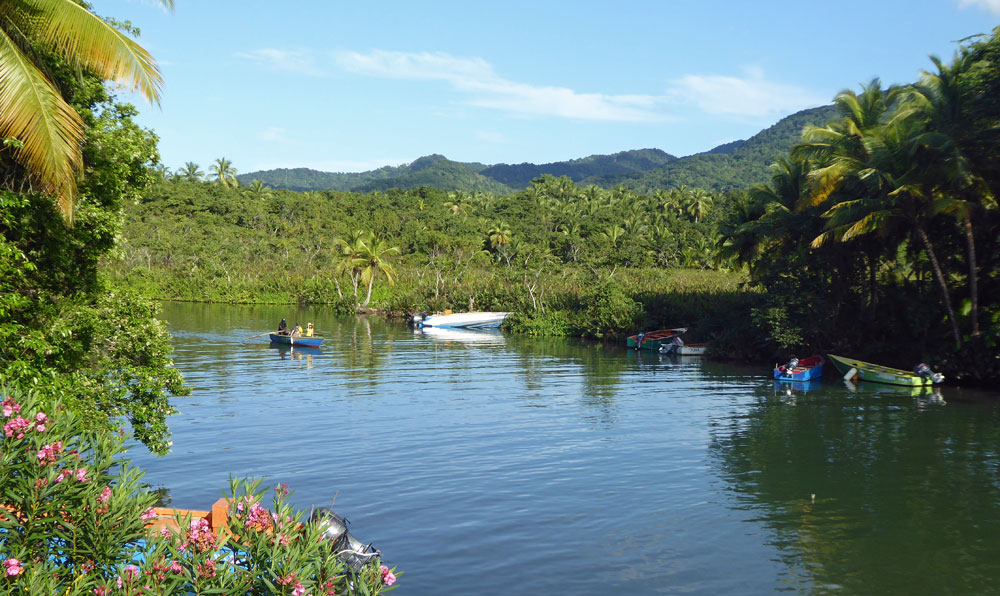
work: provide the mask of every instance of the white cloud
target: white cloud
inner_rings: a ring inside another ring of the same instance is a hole
[[[974,6],[981,8],[996,15],[1000,15],[1000,0],[959,0],[959,4],[963,7]]]
[[[236,57],[246,59],[256,63],[261,66],[270,70],[315,76],[322,76],[326,74],[316,65],[313,52],[305,50],[284,50],[268,48],[264,48],[248,52],[235,53]]]
[[[661,121],[669,119],[661,104],[664,98],[650,95],[611,95],[595,93],[582,93],[563,87],[537,86],[511,81],[497,75],[490,64],[480,58],[462,58],[439,52],[410,53],[374,50],[365,54],[357,52],[341,52],[335,55],[336,64],[349,71],[370,76],[411,80],[445,81],[455,89],[470,95],[467,103],[474,106],[496,109],[523,116],[555,116],[573,119],[640,122]]]
[[[687,75],[673,82],[670,95],[678,103],[690,104],[709,114],[756,117],[784,115],[803,109],[829,103],[830,99],[795,86],[768,81],[760,69],[748,68],[745,77],[714,75]]]

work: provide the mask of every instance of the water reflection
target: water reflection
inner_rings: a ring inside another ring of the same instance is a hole
[[[176,451],[161,460],[135,451],[151,485],[168,487],[174,507],[205,508],[217,499],[231,474],[291,483],[297,506],[328,505],[331,499],[407,573],[405,591],[412,594],[507,594],[509,582],[483,582],[483,577],[516,577],[516,592],[525,594],[678,591],[692,594],[765,593],[779,591],[862,593],[989,593],[1000,576],[1000,456],[997,451],[1000,414],[993,403],[950,388],[914,396],[861,385],[852,393],[833,376],[823,383],[774,385],[769,369],[642,353],[582,341],[509,336],[435,337],[377,317],[339,318],[322,309],[166,304],[165,316],[176,339],[176,363],[196,392],[176,402],[182,413],[170,420]],[[326,339],[321,354],[271,348],[265,338],[243,340],[274,327],[281,318],[313,322]]]
[[[995,593],[1000,572],[1000,476],[996,401],[992,400],[929,408],[945,402],[940,390],[918,392],[868,384],[851,393],[838,387],[817,391],[779,390],[776,383],[773,391],[792,400],[760,398],[744,417],[732,419],[713,432],[713,444],[723,476],[739,496],[736,507],[751,510],[769,529],[787,565],[806,571],[815,591],[857,594],[890,593]]]

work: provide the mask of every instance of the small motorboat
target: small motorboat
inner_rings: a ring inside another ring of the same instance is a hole
[[[822,355],[818,355],[800,360],[794,357],[788,362],[780,366],[776,365],[774,369],[774,379],[781,381],[806,381],[821,378],[825,361]]]
[[[942,383],[945,378],[943,374],[933,372],[927,364],[921,363],[915,367],[913,372],[883,366],[845,357],[829,354],[835,366],[844,376],[845,380],[852,381],[856,380],[915,387]]]
[[[708,343],[698,343],[686,344],[681,341],[679,336],[675,336],[669,343],[661,345],[659,349],[660,354],[684,356],[700,356],[705,354],[708,347]]]
[[[412,324],[419,328],[431,327],[436,328],[471,329],[494,329],[499,328],[501,324],[510,313],[506,312],[477,312],[455,313],[446,310],[443,314],[424,315],[422,314],[414,315],[411,319]]]
[[[316,336],[309,337],[305,336],[297,336],[293,337],[292,335],[273,332],[268,334],[271,343],[301,347],[312,347],[319,348],[324,338]]]
[[[677,336],[687,331],[687,328],[674,328],[636,334],[627,338],[627,347],[637,350],[643,350],[660,351],[661,346],[669,345],[673,337]]]

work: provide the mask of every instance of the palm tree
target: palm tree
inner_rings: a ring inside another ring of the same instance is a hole
[[[194,182],[201,181],[204,176],[204,172],[200,170],[199,164],[190,161],[185,163],[183,167],[178,170],[177,174],[187,180]]]
[[[214,165],[210,166],[210,172],[214,175],[215,179],[218,183],[226,188],[237,187],[238,183],[236,179],[237,170],[232,166],[232,162],[223,157],[217,159]]]
[[[930,57],[937,69],[936,74],[924,71],[920,82],[904,90],[905,97],[901,117],[912,117],[921,121],[926,130],[920,141],[930,156],[927,164],[935,171],[924,170],[927,175],[938,182],[938,191],[951,199],[951,204],[945,210],[955,213],[963,224],[966,243],[970,300],[971,304],[970,314],[972,335],[980,335],[978,311],[978,276],[972,216],[977,207],[976,198],[989,196],[988,186],[976,173],[960,147],[959,138],[968,136],[967,121],[963,113],[964,94],[960,84],[960,77],[969,70],[972,63],[968,51],[958,55],[949,66],[936,57]]]
[[[897,117],[886,123],[863,119],[864,114],[854,111],[853,107],[875,106],[887,97],[881,89],[872,87],[860,96],[843,93],[834,100],[850,109],[850,113],[840,124],[826,127],[834,133],[822,132],[822,138],[838,141],[831,143],[827,158],[830,165],[820,169],[820,184],[813,188],[809,202],[816,205],[837,193],[838,201],[823,214],[829,220],[827,231],[815,238],[811,245],[820,246],[831,240],[846,241],[877,232],[884,236],[901,228],[913,232],[926,252],[938,285],[956,345],[960,345],[961,339],[946,279],[927,231],[927,223],[936,215],[953,207],[953,201],[944,200],[933,190],[934,180],[927,175],[921,155],[925,138],[920,124],[907,117]],[[864,96],[869,93],[882,98],[873,100]]]
[[[391,256],[399,255],[401,251],[399,247],[390,247],[386,241],[381,239],[377,239],[371,234],[366,242],[362,242],[362,250],[360,254],[361,267],[361,281],[367,284],[367,294],[362,307],[367,307],[370,301],[375,278],[380,274],[385,277],[390,286],[394,286],[396,274],[394,270],[387,260]]]
[[[688,202],[686,206],[687,213],[693,218],[695,222],[701,222],[712,206],[712,198],[709,193],[701,189],[697,189],[690,194]]]
[[[473,205],[465,199],[462,195],[454,193],[449,193],[448,197],[453,200],[444,203],[443,205],[451,211],[453,215],[460,215],[467,216],[469,212],[473,209]]]
[[[271,189],[265,185],[264,181],[258,180],[253,180],[247,188],[247,191],[250,196],[257,199],[267,199],[272,196]]]
[[[19,141],[14,147],[13,158],[26,168],[30,177],[46,192],[54,194],[65,220],[72,224],[77,190],[76,174],[82,170],[82,145],[86,128],[81,117],[65,100],[44,72],[39,47],[52,51],[72,66],[91,72],[104,79],[117,81],[141,93],[151,102],[158,104],[162,80],[154,60],[148,52],[113,26],[73,0],[20,0],[0,2],[0,137]],[[166,6],[172,8],[173,0],[160,0]]]
[[[510,243],[512,236],[511,230],[502,221],[499,222],[487,232],[489,241],[492,248],[496,248],[503,245]]]
[[[338,237],[334,241],[339,254],[335,266],[335,274],[339,276],[347,274],[352,282],[353,292],[356,304],[357,302],[358,289],[363,263],[362,255],[365,250],[365,240],[366,233],[360,230],[355,230],[346,240]]]

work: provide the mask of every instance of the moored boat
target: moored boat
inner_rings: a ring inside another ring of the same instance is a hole
[[[910,386],[921,386],[937,384],[944,380],[944,375],[932,372],[928,366],[922,363],[916,367],[917,373],[874,364],[850,358],[828,354],[835,367],[849,380],[855,379],[865,381],[895,385]]]
[[[456,313],[446,312],[445,314],[423,315],[415,315],[411,321],[419,328],[429,327],[440,328],[467,329],[492,329],[499,328],[501,324],[510,313],[506,312],[476,312]]]
[[[806,381],[821,378],[825,361],[822,355],[818,355],[800,360],[793,357],[788,363],[775,367],[773,373],[775,379],[781,381]]]
[[[662,346],[669,345],[673,338],[687,331],[687,328],[675,328],[654,331],[646,333],[641,333],[627,337],[627,347],[638,350],[644,350],[659,351]]]
[[[299,337],[294,337],[287,334],[272,333],[269,336],[271,342],[278,344],[305,347],[320,347],[324,339],[317,336],[307,337],[303,336]]]

